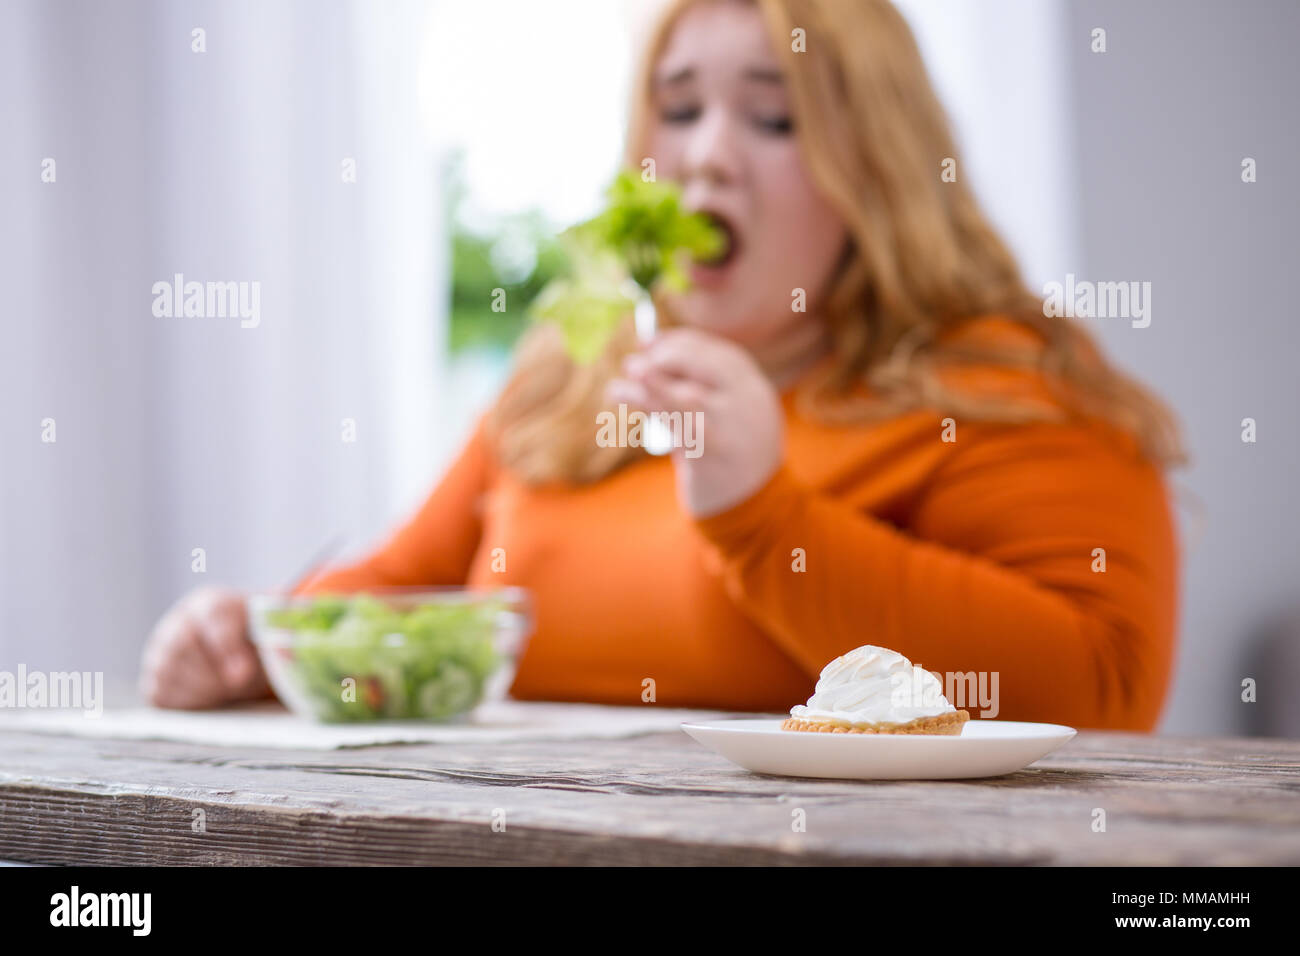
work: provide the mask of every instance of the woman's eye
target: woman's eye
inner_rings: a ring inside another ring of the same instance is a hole
[[[668,123],[688,123],[698,118],[700,111],[698,107],[694,106],[684,106],[680,107],[667,108],[661,111],[661,118]]]
[[[754,123],[764,131],[776,135],[787,135],[793,130],[793,124],[790,116],[781,116],[765,117],[759,116],[754,118]]]

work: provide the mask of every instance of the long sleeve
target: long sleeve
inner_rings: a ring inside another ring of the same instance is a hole
[[[997,672],[1001,719],[1064,721],[1078,727],[1152,730],[1158,720],[1172,668],[1176,619],[1177,561],[1175,534],[1162,479],[1156,470],[1085,426],[970,427],[927,482],[904,529],[800,484],[786,464],[753,497],[695,524],[716,551],[727,592],[738,605],[813,677],[828,661],[860,644],[886,645],[934,672]],[[796,548],[804,549],[805,571],[794,570]]]
[[[482,533],[481,497],[488,485],[494,462],[485,434],[484,419],[480,418],[466,443],[419,510],[378,549],[361,561],[331,571],[310,581],[299,593],[348,592],[371,587],[464,584]]]

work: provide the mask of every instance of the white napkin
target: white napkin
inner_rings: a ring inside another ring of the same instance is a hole
[[[0,710],[0,729],[100,738],[170,741],[228,746],[324,750],[401,743],[504,742],[521,740],[608,739],[677,731],[682,722],[743,715],[714,711],[663,708],[655,704],[624,706],[502,700],[482,703],[470,717],[452,723],[374,722],[351,724],[320,724],[294,715],[275,701],[265,701],[212,711],[182,711],[151,708],[107,709],[97,718],[76,710]]]

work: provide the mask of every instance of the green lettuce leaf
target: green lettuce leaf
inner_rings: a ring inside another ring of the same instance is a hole
[[[675,183],[646,181],[634,172],[622,171],[607,190],[607,206],[598,216],[565,230],[560,239],[570,266],[568,274],[552,281],[539,294],[528,311],[534,320],[556,322],[563,335],[566,348],[575,362],[587,364],[603,353],[609,338],[634,308],[636,287],[648,293],[660,286],[679,293],[691,287],[686,267],[690,260],[707,260],[723,252],[727,237],[703,214],[688,212],[682,207],[680,189]]]
[[[534,320],[555,322],[562,334],[567,352],[576,363],[587,364],[599,357],[610,337],[635,308],[635,293],[628,287],[626,269],[612,252],[595,246],[580,234],[570,230],[561,236],[561,245],[566,251],[570,264],[570,274],[554,279],[543,288],[530,306],[530,315]]]

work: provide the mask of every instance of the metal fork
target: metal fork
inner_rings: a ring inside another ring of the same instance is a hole
[[[647,344],[654,339],[657,328],[657,314],[650,290],[658,276],[659,264],[659,253],[653,246],[648,244],[639,244],[626,247],[624,256],[632,277],[628,292],[635,299],[634,320],[637,337],[642,344]],[[658,413],[648,413],[643,436],[643,446],[648,453],[655,456],[661,456],[669,452],[673,446],[673,437],[670,429]]]

